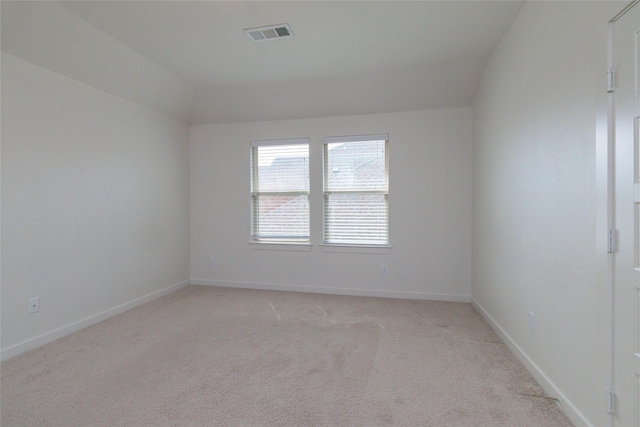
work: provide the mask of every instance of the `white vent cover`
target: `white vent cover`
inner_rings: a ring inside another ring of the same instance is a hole
[[[263,27],[246,29],[244,30],[253,42],[259,42],[294,37],[288,24],[278,24],[280,25],[275,25]]]

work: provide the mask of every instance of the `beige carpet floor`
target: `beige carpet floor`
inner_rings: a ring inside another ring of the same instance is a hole
[[[571,426],[570,422],[469,304],[311,294],[190,286],[1,364],[1,426],[456,426]]]

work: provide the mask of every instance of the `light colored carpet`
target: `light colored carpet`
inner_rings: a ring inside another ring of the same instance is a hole
[[[1,426],[389,426],[571,426],[569,421],[469,304],[341,296],[190,286],[1,364]]]

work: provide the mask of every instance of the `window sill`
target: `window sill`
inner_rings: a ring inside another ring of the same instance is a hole
[[[319,246],[323,252],[332,253],[347,253],[370,254],[388,254],[391,252],[392,246],[388,245],[341,245],[327,244],[323,244]]]
[[[290,243],[268,242],[248,242],[250,248],[254,250],[268,250],[289,251],[310,252],[313,245],[310,243]]]

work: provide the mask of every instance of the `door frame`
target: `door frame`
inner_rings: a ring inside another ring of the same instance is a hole
[[[606,393],[612,398],[609,410],[611,427],[614,423],[615,399],[614,376],[615,359],[614,344],[615,328],[614,319],[616,310],[614,296],[616,285],[614,278],[614,267],[616,230],[615,217],[615,197],[616,193],[615,172],[616,151],[615,146],[615,74],[613,58],[613,25],[632,8],[640,3],[640,0],[634,0],[608,21],[607,38],[607,62],[606,67],[607,77],[606,115],[598,113],[596,132],[596,183],[597,187],[596,196],[597,209],[596,216],[596,244],[599,282],[606,288],[607,294],[606,302],[607,340],[607,364],[608,376]],[[614,247],[610,247],[610,234],[613,230]]]

